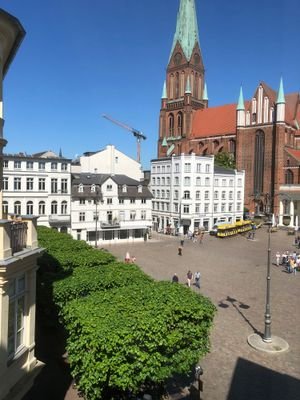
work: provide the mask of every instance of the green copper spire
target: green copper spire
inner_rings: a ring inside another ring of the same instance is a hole
[[[166,138],[165,136],[162,142],[162,147],[167,147],[167,145],[168,147]]]
[[[208,100],[207,85],[205,81],[204,85],[203,98],[203,100],[208,101]]]
[[[285,99],[283,85],[283,80],[281,76],[280,82],[276,104],[285,104]]]
[[[190,78],[188,75],[187,79],[185,91],[185,94],[191,94],[191,87],[190,82]]]
[[[163,99],[167,99],[167,94],[166,85],[166,81],[164,81],[163,90],[161,99],[162,98]]]
[[[243,95],[243,91],[242,86],[240,88],[240,92],[238,101],[237,110],[245,110],[244,99]]]
[[[192,53],[194,47],[197,42],[200,47],[198,28],[197,17],[196,13],[195,0],[180,0],[180,5],[179,10],[177,16],[177,23],[171,51],[169,60],[170,59],[178,40],[188,61],[190,60]]]

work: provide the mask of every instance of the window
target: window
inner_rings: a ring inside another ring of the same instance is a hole
[[[255,140],[254,173],[254,194],[260,194],[263,192],[264,174],[264,168],[265,146],[265,136],[263,131],[260,130],[256,133]]]
[[[241,203],[237,203],[237,211],[241,211]]]
[[[61,170],[63,171],[67,171],[67,167],[68,167],[67,163],[62,163],[61,166]]]
[[[214,185],[218,187],[219,185],[219,179],[216,178],[214,181]]]
[[[107,204],[111,204],[110,205],[113,203],[112,198],[107,198]]]
[[[85,199],[80,199],[79,202],[80,205],[85,205]]]
[[[141,213],[141,220],[145,220],[146,218],[146,210],[142,210]]]
[[[51,213],[52,215],[56,215],[57,213],[57,201],[52,201],[51,204]]]
[[[229,203],[228,211],[231,212],[233,211],[233,204],[231,203]]]
[[[79,215],[79,221],[84,222],[85,220],[85,212],[80,212]]]
[[[39,204],[39,215],[45,215],[45,203],[44,201],[40,201]]]
[[[165,190],[162,190],[161,193],[161,198],[164,199],[165,197]]]
[[[189,205],[184,205],[183,208],[183,213],[185,214],[189,214],[189,207],[190,209]]]
[[[165,166],[162,166],[162,173],[165,173]]]
[[[8,177],[3,177],[3,190],[8,190]]]
[[[67,193],[68,191],[68,179],[61,179],[61,193]]]
[[[21,203],[20,201],[16,201],[14,204],[14,214],[19,215],[21,214]]]
[[[185,163],[184,166],[184,172],[187,173],[191,172],[191,164],[189,163]]]
[[[152,173],[155,173],[156,171],[156,166],[153,165],[152,168]]]
[[[162,181],[162,186],[165,186],[165,178],[163,176]]]
[[[221,211],[224,212],[225,212],[225,203],[222,203],[221,206]]]
[[[112,185],[110,184],[109,183],[106,187],[107,192],[108,191],[112,191]]]
[[[4,160],[3,162],[3,166],[4,168],[8,168],[8,160]]]
[[[209,191],[205,191],[205,195],[204,199],[207,200],[209,200]]]
[[[190,177],[184,177],[184,186],[190,186]]]
[[[175,172],[179,172],[179,163],[175,163]]]
[[[198,177],[196,179],[196,185],[199,186],[201,185],[201,179],[202,178]]]
[[[125,211],[121,210],[123,211],[119,211],[119,219],[120,221],[124,221],[125,219]]]
[[[21,178],[19,177],[15,177],[14,180],[14,190],[16,191],[20,191],[21,189]]]
[[[214,204],[214,212],[217,213],[218,211],[218,204]]]
[[[221,196],[222,200],[224,200],[226,199],[226,192],[224,191],[222,191],[222,198]]]
[[[196,166],[196,172],[200,173],[201,171],[201,163],[197,163]]]
[[[136,216],[136,211],[135,210],[131,210],[130,213],[130,220],[135,220]]]
[[[207,177],[205,179],[205,185],[208,186],[210,185],[210,179],[211,178]]]
[[[58,193],[58,179],[54,178],[52,178],[51,181],[51,193]]]
[[[157,172],[160,173],[160,166],[157,166]]]
[[[168,189],[166,192],[166,198],[169,199],[170,197],[170,192]]]
[[[174,199],[178,200],[177,199],[179,198],[179,194],[178,190],[175,190],[174,193]]]
[[[237,199],[240,200],[241,200],[241,191],[238,191],[237,194]]]
[[[93,221],[97,221],[96,220],[98,221],[98,212],[96,213],[97,212],[93,212]]]
[[[199,200],[200,198],[200,191],[196,191],[196,199]]]
[[[39,170],[45,170],[45,162],[39,162],[39,166],[38,164]]]
[[[229,193],[229,200],[232,200],[233,198],[233,193],[231,190]]]
[[[14,169],[21,169],[21,161],[17,160],[18,161],[14,161]]]
[[[222,186],[225,187],[226,185],[226,179],[222,179]]]
[[[26,286],[25,275],[21,275],[20,277],[10,280],[9,283],[8,293],[9,297],[8,324],[8,357],[12,358],[16,352],[18,352],[24,345],[24,339],[25,305],[25,292]]]
[[[218,191],[215,191],[214,194],[214,199],[217,200],[218,200]]]
[[[33,161],[27,161],[26,166],[27,169],[33,169]]]
[[[39,191],[45,191],[45,178],[39,178],[38,185]]]
[[[8,214],[8,202],[7,201],[3,201],[3,214],[6,215]]]
[[[78,186],[78,192],[81,193],[83,192],[83,184],[80,183]]]
[[[67,213],[67,201],[62,201],[61,206],[61,213],[62,215],[66,215]]]
[[[157,180],[157,185],[160,186],[160,177],[158,177]]]
[[[152,185],[154,185],[155,187],[156,181],[155,177],[152,177]],[[123,188],[124,188],[124,187],[123,186]],[[124,193],[124,190],[123,191]]]
[[[199,213],[200,211],[200,203],[196,203],[195,206],[195,213]]]
[[[206,203],[204,205],[204,212],[207,213],[209,212],[209,205],[210,204]]]
[[[95,184],[92,184],[90,189],[91,193],[95,193],[96,192],[96,188]]]
[[[205,172],[208,173],[210,173],[210,164],[206,164],[205,168]]]
[[[26,205],[26,214],[29,215],[33,215],[33,203],[32,201],[28,201]]]
[[[234,182],[233,179],[230,179],[229,182],[229,186],[232,187],[233,187]]]
[[[294,182],[294,175],[292,170],[288,169],[287,171],[286,169],[285,176],[285,184],[293,184]]]
[[[175,177],[174,180],[174,185],[178,186],[179,184],[179,177]]]
[[[170,184],[170,177],[167,177],[166,182],[168,187]]]
[[[184,199],[190,199],[190,191],[184,191]]]
[[[57,170],[57,163],[56,162],[52,162],[51,165],[51,170]]]
[[[33,189],[33,178],[27,178],[26,185],[26,187],[27,191],[32,191]]]
[[[130,198],[130,204],[135,204],[135,198]]]
[[[124,204],[124,199],[120,198],[119,199],[119,204]]]

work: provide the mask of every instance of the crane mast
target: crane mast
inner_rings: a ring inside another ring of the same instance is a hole
[[[141,140],[146,140],[146,136],[140,131],[134,128],[130,127],[130,126],[119,121],[106,114],[101,115],[106,119],[119,126],[131,132],[136,139],[137,143],[137,160],[140,164],[141,145]]]

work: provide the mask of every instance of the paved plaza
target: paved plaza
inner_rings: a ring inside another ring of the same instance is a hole
[[[154,234],[152,239],[142,243],[120,244],[104,247],[123,260],[127,251],[137,259],[137,263],[146,273],[159,280],[170,280],[176,271],[180,282],[185,284],[188,268],[194,272],[199,269],[201,273],[201,293],[211,298],[218,310],[211,335],[212,343],[211,352],[200,362],[203,368],[204,391],[201,398],[208,400],[300,400],[300,315],[299,308],[300,271],[296,275],[286,273],[282,267],[271,266],[271,294],[272,334],[285,339],[291,348],[285,353],[271,354],[257,351],[248,345],[247,339],[250,334],[264,332],[264,320],[266,289],[267,255],[268,231],[264,227],[256,231],[255,241],[242,236],[220,239],[206,235],[202,244],[185,240],[182,257],[177,254],[179,238],[164,235]],[[288,236],[286,231],[279,231],[271,234],[272,263],[274,262],[276,251],[294,250],[293,236]],[[181,396],[174,394],[173,398],[187,398],[187,389],[182,387]],[[200,290],[193,286],[191,290]]]

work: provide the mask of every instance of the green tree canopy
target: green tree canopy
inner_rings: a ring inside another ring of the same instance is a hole
[[[235,169],[236,167],[234,156],[230,153],[226,152],[220,152],[216,154],[214,158],[215,158],[215,163],[226,168],[230,168]]]

